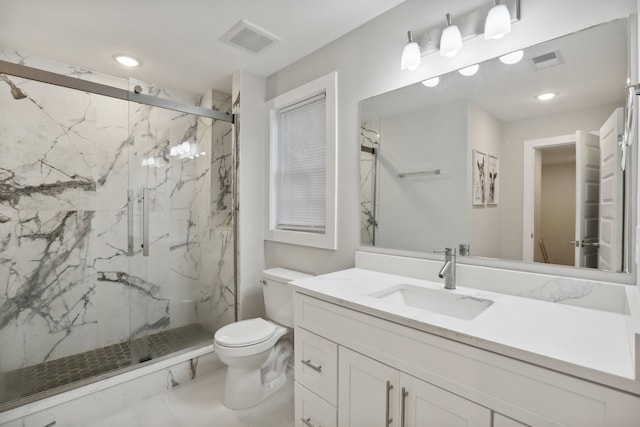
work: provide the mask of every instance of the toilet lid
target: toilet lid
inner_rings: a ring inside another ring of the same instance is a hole
[[[261,318],[254,318],[240,321],[227,325],[219,329],[215,334],[214,339],[221,345],[229,347],[238,347],[247,346],[260,343],[272,337],[277,329],[276,325]]]

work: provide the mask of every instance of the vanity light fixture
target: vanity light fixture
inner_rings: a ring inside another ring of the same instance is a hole
[[[421,82],[424,86],[431,88],[435,87],[439,84],[440,78],[438,77],[433,77],[435,78],[428,79]]]
[[[439,25],[420,32],[415,38],[419,43],[414,41],[412,32],[408,31],[410,41],[404,47],[401,60],[401,70],[416,70],[420,64],[422,57],[439,50],[441,56],[450,57],[455,56],[463,46],[463,40],[467,40],[483,34],[486,39],[493,39],[500,38],[510,32],[512,23],[520,21],[521,0],[499,0],[495,0],[491,3],[482,5],[476,9],[460,15],[456,15],[456,25],[452,23],[451,13],[446,13],[446,26]]]
[[[512,65],[517,63],[521,61],[524,55],[524,54],[523,50],[518,50],[505,55],[499,57],[499,60],[503,63],[508,65]]]
[[[548,101],[556,97],[557,94],[552,92],[548,92],[550,93],[545,93],[541,94],[536,97],[539,101]]]
[[[441,56],[454,57],[462,47],[462,37],[460,32],[457,26],[452,24],[451,16],[448,12],[446,16],[447,27],[442,31],[440,42],[440,52]]]
[[[138,60],[130,56],[119,54],[113,56],[114,60],[120,64],[129,67],[138,67],[142,63]]]
[[[417,69],[420,64],[421,60],[421,55],[420,48],[418,43],[414,42],[412,38],[412,32],[408,30],[408,38],[409,42],[404,48],[402,53],[401,62],[401,70],[413,70]]]
[[[511,31],[511,17],[507,6],[503,4],[497,4],[497,0],[494,0],[494,6],[489,11],[486,18],[484,30],[484,36],[485,40],[494,39],[500,39]]]
[[[479,69],[479,64],[475,64],[458,70],[458,72],[464,76],[471,76],[477,73]]]

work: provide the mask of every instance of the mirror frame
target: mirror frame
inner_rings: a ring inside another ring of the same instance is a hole
[[[636,102],[631,150],[628,168],[630,172],[629,181],[631,185],[631,189],[625,189],[630,205],[627,209],[627,218],[624,223],[623,236],[625,270],[619,272],[607,271],[570,266],[549,264],[509,259],[474,256],[460,256],[456,259],[458,264],[556,276],[596,281],[616,283],[624,285],[635,285],[638,267],[635,261],[636,257],[636,233],[632,232],[637,228],[638,203],[640,199],[640,186],[638,182],[638,164],[640,160],[640,151],[637,146],[640,142],[640,127],[638,123],[640,115],[640,94]],[[632,84],[638,82],[638,19],[637,14],[630,14],[627,18],[627,36],[628,76]],[[369,246],[361,244],[361,230],[358,236],[358,251],[430,260],[441,261],[441,256],[433,253]],[[362,110],[360,106],[363,101],[408,86],[418,83],[425,79],[421,79],[359,101],[358,106],[358,117],[359,135],[362,122]],[[549,39],[540,41],[536,44],[523,47],[525,49],[601,25],[613,21],[605,21],[593,26],[584,28]],[[359,189],[361,180],[360,161],[358,167]],[[487,58],[486,61],[495,60],[497,57]],[[471,64],[464,64],[459,68],[463,68]],[[452,70],[439,76],[445,75],[456,70]],[[361,202],[359,195],[358,202],[359,207]]]

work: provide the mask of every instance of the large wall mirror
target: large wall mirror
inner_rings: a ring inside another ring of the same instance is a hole
[[[629,26],[632,19],[619,19],[534,46],[508,56],[489,60],[469,69],[454,72],[361,101],[361,127],[361,245],[390,249],[430,253],[441,248],[467,245],[470,256],[553,264],[618,272],[627,270],[630,211],[636,200],[631,176],[635,154],[623,153],[618,143],[625,128],[625,96],[629,78]]]

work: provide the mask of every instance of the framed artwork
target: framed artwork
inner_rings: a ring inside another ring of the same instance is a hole
[[[497,205],[499,201],[499,160],[496,156],[489,155],[488,158],[487,179],[486,183],[487,187],[486,191],[487,197],[487,204],[492,205]]]
[[[486,185],[485,185],[487,165],[487,155],[477,150],[473,150],[472,169],[473,184],[472,205],[477,206],[484,206],[486,202]]]

